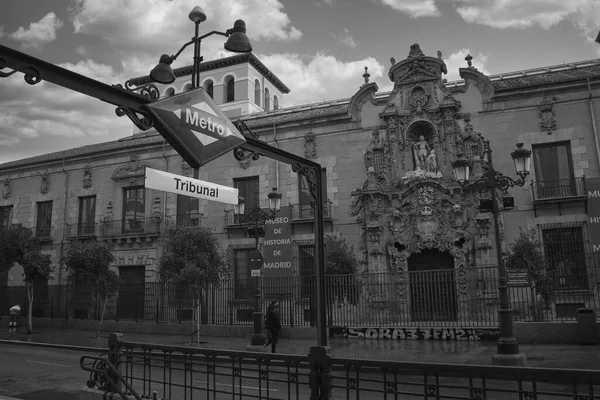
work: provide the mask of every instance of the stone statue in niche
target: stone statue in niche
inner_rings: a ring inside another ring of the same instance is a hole
[[[41,176],[41,185],[40,190],[42,194],[47,194],[49,190],[49,176],[48,172],[44,172]]]
[[[435,151],[434,149],[431,149],[430,153],[427,157],[427,171],[429,172],[436,173],[438,172],[438,168],[436,156]]]
[[[84,167],[83,186],[84,188],[88,188],[92,186],[92,169],[90,165],[89,164]]]
[[[430,150],[430,146],[423,136],[421,134],[418,141],[414,143],[414,148],[415,162],[416,166],[415,170],[419,169],[423,170],[426,168],[427,158]]]

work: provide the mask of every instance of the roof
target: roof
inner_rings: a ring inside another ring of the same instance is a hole
[[[584,61],[494,75],[490,76],[496,92],[525,89],[534,87],[579,81],[589,78],[600,78],[600,59]],[[275,111],[266,111],[239,118],[251,128],[268,126],[322,118],[348,115],[348,107],[350,98],[342,99],[282,108]],[[0,170],[39,163],[60,161],[64,158],[79,157],[109,151],[144,145],[161,143],[163,139],[159,134],[143,136],[129,136],[121,140],[89,145],[0,164]],[[464,84],[463,80],[447,83],[446,86],[452,91],[458,91]],[[390,92],[381,92],[376,94],[376,99],[384,99],[388,97]],[[248,56],[246,53],[240,56]]]
[[[241,53],[232,56],[204,62],[199,65],[200,72],[204,72],[239,64],[248,63],[253,66],[271,82],[278,89],[285,94],[289,93],[290,89],[255,56],[251,53]],[[191,75],[193,66],[189,65],[175,69],[174,68],[175,77],[181,77]],[[137,86],[153,83],[149,75],[148,76],[136,77],[128,81]]]

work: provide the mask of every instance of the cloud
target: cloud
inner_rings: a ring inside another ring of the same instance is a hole
[[[341,61],[330,55],[319,53],[313,56],[303,56],[293,53],[286,53],[282,54],[262,55],[257,56],[275,75],[284,78],[284,82],[292,92],[284,98],[284,105],[288,106],[351,97],[360,87],[364,82],[362,75],[365,66],[369,67],[370,81],[380,80],[384,75],[384,67],[376,59],[369,57],[362,60],[346,62]]]
[[[9,35],[14,40],[22,42],[21,44],[22,48],[34,48],[39,49],[45,44],[54,41],[56,38],[56,31],[64,25],[56,16],[52,11],[43,17],[40,21],[31,23],[28,28],[20,27],[14,32]]]
[[[465,58],[469,53],[473,56],[472,63],[473,67],[477,68],[479,72],[489,76],[490,74],[487,68],[488,56],[480,53],[471,53],[470,49],[466,48],[463,48],[451,54],[446,58],[443,58],[448,70],[448,74],[444,76],[448,81],[454,81],[462,79],[459,74],[459,68],[464,68],[468,66]]]
[[[371,0],[374,1],[378,1],[383,4],[390,7],[395,10],[406,14],[414,18],[433,16],[441,16],[440,12],[434,0]]]
[[[455,0],[457,13],[467,22],[490,26],[496,28],[525,28],[537,25],[543,28],[548,29],[564,20],[568,20],[576,26],[588,40],[593,40],[598,28],[598,21],[600,21],[600,2],[596,0],[526,0]]]
[[[355,49],[358,45],[353,38],[350,33],[348,29],[344,29],[343,33],[339,35],[332,33],[332,35],[336,41],[337,42],[342,45],[348,47],[352,49]]]

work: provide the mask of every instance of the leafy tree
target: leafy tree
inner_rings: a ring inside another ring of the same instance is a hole
[[[108,300],[118,289],[120,281],[118,275],[109,268],[115,258],[112,252],[112,248],[108,242],[87,242],[73,241],[68,244],[63,261],[67,269],[69,282],[75,284],[82,284],[91,287],[94,297],[103,303],[100,324],[95,338],[98,338],[102,325]]]
[[[330,303],[336,298],[340,300],[347,298],[350,303],[357,304],[360,291],[360,286],[356,274],[358,268],[359,262],[354,251],[353,245],[347,243],[345,239],[340,234],[329,235],[324,238],[324,248],[325,268],[327,292],[327,298]]]
[[[20,223],[4,228],[0,229],[0,270],[7,271],[11,269],[15,264],[19,264],[23,269],[23,278],[26,285],[28,297],[28,334],[32,333],[32,307],[34,299],[34,281],[47,281],[50,277],[54,269],[51,264],[51,259],[50,255],[42,253],[42,248],[39,240],[33,233],[31,229],[23,227]]]
[[[554,271],[547,268],[542,245],[538,238],[535,230],[525,230],[521,229],[518,237],[510,243],[511,249],[506,261],[506,267],[512,269],[519,269],[527,271],[530,286],[532,290],[532,304],[534,316],[536,320],[540,318],[539,311],[537,306],[536,293],[540,295],[545,309],[549,309],[556,287],[556,281]]]
[[[203,292],[208,286],[219,287],[222,279],[227,270],[227,257],[219,241],[210,228],[204,227],[197,228],[178,228],[168,231],[163,238],[164,242],[163,254],[158,263],[158,276],[161,281],[184,287],[189,294],[194,297],[194,302],[198,308],[197,313],[198,317],[197,322],[199,330],[200,320],[200,304]]]

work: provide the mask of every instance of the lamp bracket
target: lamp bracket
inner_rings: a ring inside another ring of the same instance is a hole
[[[476,192],[484,193],[490,189],[494,189],[496,188],[504,191],[515,186],[524,186],[526,179],[520,178],[516,180],[504,175],[498,171],[494,170],[492,174],[489,174],[483,178],[471,183],[466,182],[461,185],[464,191],[469,192]]]
[[[133,110],[124,106],[120,106],[115,109],[116,115],[120,117],[126,115],[139,129],[144,131],[148,130],[154,126],[154,118],[148,113],[142,112],[137,110]]]
[[[312,198],[310,204],[313,209],[316,208],[318,195],[317,196],[318,184],[318,174],[320,174],[320,169],[304,164],[300,162],[297,162],[292,165],[292,171],[304,176],[306,176],[309,190]]]
[[[137,86],[130,81],[132,80],[126,80],[125,85],[117,84],[113,85],[114,88],[124,89],[133,93],[136,93],[148,98],[149,99],[154,101],[159,99],[160,96],[159,89],[152,83],[140,86]]]
[[[29,85],[34,85],[38,83],[42,80],[41,75],[38,69],[31,65],[24,66],[22,69],[10,68],[5,58],[0,57],[0,78],[6,78],[14,74],[19,71],[24,73],[24,79]],[[4,69],[9,69],[9,72],[3,72]]]

